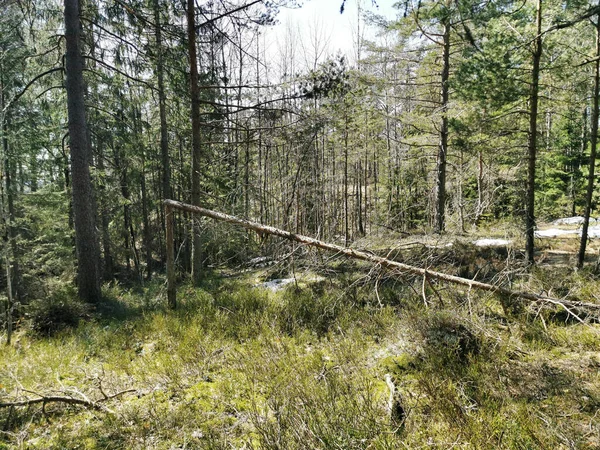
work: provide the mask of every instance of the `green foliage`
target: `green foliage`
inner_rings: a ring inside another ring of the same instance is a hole
[[[180,310],[168,311],[162,304],[149,301],[161,293],[161,283],[154,282],[136,293],[114,285],[106,290],[115,307],[98,312],[76,328],[64,329],[58,338],[31,337],[21,331],[13,347],[0,347],[0,399],[7,402],[26,389],[42,393],[82,393],[93,401],[104,398],[98,386],[108,395],[133,387],[135,391],[106,402],[114,414],[52,403],[42,409],[0,409],[0,422],[6,432],[0,438],[3,445],[48,448],[167,448],[186,445],[201,448],[390,448],[413,447],[459,441],[466,448],[533,448],[543,441],[556,448],[567,439],[583,447],[600,432],[595,424],[588,428],[600,398],[597,363],[592,353],[598,344],[597,327],[546,323],[547,341],[530,338],[544,328],[539,320],[511,323],[508,332],[497,301],[472,294],[471,316],[464,305],[424,310],[418,297],[400,307],[373,308],[372,285],[358,286],[354,293],[346,291],[347,280],[335,279],[324,289],[307,287],[274,293],[251,287],[246,283],[214,278],[203,291],[182,285]],[[383,380],[386,373],[392,373],[408,414],[403,433],[397,433],[387,411],[388,390]],[[73,293],[63,290],[55,299],[70,299]],[[454,293],[442,292],[447,302]]]
[[[77,299],[77,294],[73,288],[67,286],[53,292],[49,298],[45,299],[37,299],[29,305],[29,315],[33,331],[42,336],[50,336],[66,329],[76,327],[85,311],[85,306]]]
[[[341,296],[338,292],[318,294],[310,290],[300,290],[292,287],[285,290],[281,298],[282,303],[280,317],[281,326],[284,331],[290,334],[303,329],[311,329],[319,335],[325,334],[335,324],[341,313],[349,309],[348,299]]]

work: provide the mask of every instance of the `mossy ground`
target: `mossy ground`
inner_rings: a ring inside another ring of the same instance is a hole
[[[600,448],[600,325],[567,321],[557,312],[527,308],[507,317],[498,299],[438,285],[437,293],[427,288],[428,303],[425,307],[420,290],[400,282],[382,279],[376,285],[357,272],[315,280],[310,275],[276,293],[253,287],[254,273],[247,273],[243,279],[210,277],[201,289],[180,285],[178,311],[165,309],[163,284],[156,282],[134,291],[115,286],[106,289],[107,301],[76,326],[49,337],[38,336],[22,327],[11,346],[0,346],[0,402],[42,394],[81,397],[98,400],[129,388],[135,390],[105,403],[113,414],[60,403],[0,409],[0,448],[81,449],[269,448],[274,449],[519,448]],[[383,377],[388,372],[395,379],[407,416],[404,425],[391,424],[387,407],[388,391]],[[565,274],[562,279],[584,296],[600,287],[600,282],[591,274]],[[539,270],[530,276],[529,284],[562,285],[557,276]]]

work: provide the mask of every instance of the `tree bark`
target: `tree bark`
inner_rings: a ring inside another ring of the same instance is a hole
[[[528,154],[528,169],[525,218],[526,222],[526,260],[530,265],[534,265],[534,244],[535,220],[535,179],[537,148],[537,126],[538,106],[540,63],[543,49],[542,42],[542,0],[537,0],[536,25],[536,36],[533,49],[533,64],[531,76],[531,83],[529,99],[529,119]]]
[[[578,255],[577,268],[583,268],[588,237],[589,221],[591,213],[595,176],[595,167],[597,152],[598,131],[599,109],[600,83],[600,14],[597,19],[596,28],[596,60],[594,64],[594,87],[593,104],[591,116],[591,133],[590,137],[591,147],[588,180],[585,203],[584,219],[580,244]]]
[[[196,42],[195,9],[195,4],[194,0],[187,0],[188,49],[190,64],[191,119],[192,125],[192,163],[191,186],[191,201],[193,205],[200,206],[201,202],[200,169],[200,165],[202,154],[201,150],[199,80],[197,58]],[[202,262],[202,244],[201,240],[199,222],[192,217],[192,232],[193,236],[192,255],[192,279],[195,286],[200,282],[202,274],[201,270]]]
[[[101,300],[99,260],[99,249],[95,226],[95,216],[92,205],[93,191],[90,174],[89,165],[91,150],[88,145],[87,132],[87,124],[84,100],[83,61],[81,50],[81,30],[79,4],[78,0],[64,0],[64,7],[66,54],[65,60],[68,115],[72,180],[72,192],[78,272],[77,279],[79,296],[86,302],[94,303]]]

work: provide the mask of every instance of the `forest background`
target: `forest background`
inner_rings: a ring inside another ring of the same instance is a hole
[[[225,449],[229,443],[255,448],[394,448],[457,442],[476,448],[599,448],[600,434],[596,418],[600,397],[597,315],[598,263],[588,246],[588,227],[597,213],[596,160],[600,74],[600,4],[579,0],[403,0],[394,4],[394,15],[378,15],[376,1],[338,0],[339,21],[352,17],[351,43],[343,53],[327,43],[328,23],[298,33],[290,27],[269,42],[281,9],[302,7],[294,0],[0,0],[0,114],[1,196],[0,324],[6,338],[0,374],[0,444],[46,448],[159,448],[173,442]],[[573,310],[482,295],[432,281],[331,259],[303,247],[178,211],[173,214],[177,274],[182,301],[178,311],[165,310],[166,221],[163,199],[171,199],[219,211],[347,247],[366,248],[382,256],[471,279],[561,298],[587,307]],[[581,215],[580,239],[560,242],[558,251],[536,238],[537,223]],[[294,288],[269,294],[255,289],[258,282],[289,279]],[[500,248],[478,248],[471,243],[480,236],[509,238]],[[104,405],[124,398],[115,410]],[[42,404],[41,410],[19,408]]]
[[[192,13],[182,2],[81,3],[80,53],[83,60],[87,137],[76,148],[87,160],[82,187],[72,190],[70,184],[79,182],[79,172],[70,168],[65,83],[70,81],[65,58],[63,6],[56,2],[5,1],[2,22],[2,124],[4,248],[18,296],[34,295],[20,291],[39,288],[45,270],[58,274],[70,258],[57,258],[52,268],[35,258],[23,258],[36,240],[51,238],[48,229],[36,228],[35,216],[44,204],[67,215],[65,224],[75,225],[77,247],[90,246],[80,253],[82,272],[96,278],[80,294],[89,300],[98,296],[99,279],[148,278],[164,264],[164,214],[160,200],[169,198],[217,209],[295,232],[349,245],[358,237],[390,231],[466,231],[487,221],[525,221],[526,259],[532,264],[535,220],[589,214],[596,206],[592,171],[597,129],[594,74],[598,57],[595,23],[598,7],[584,2],[399,2],[397,19],[387,19],[357,5],[352,59],[328,49],[325,31],[315,28],[296,37],[291,29],[267,54],[264,31],[275,22],[279,6],[299,6],[272,2],[191,4]],[[180,270],[200,275],[201,267],[245,256],[253,239],[244,233],[219,235],[219,227],[205,223],[192,234],[189,217],[180,217],[176,225]],[[16,278],[32,273],[31,282]]]

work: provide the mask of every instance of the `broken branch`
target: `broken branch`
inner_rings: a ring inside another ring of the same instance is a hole
[[[42,404],[43,408],[47,403],[61,403],[73,405],[80,405],[92,409],[113,414],[114,412],[102,404],[104,402],[134,391],[135,393],[136,389],[128,389],[106,397],[97,401],[92,401],[88,399],[78,398],[69,396],[51,395],[44,395],[32,392],[34,394],[39,396],[39,398],[28,398],[21,400],[10,402],[4,402],[0,403],[0,408],[29,406],[38,404]]]

